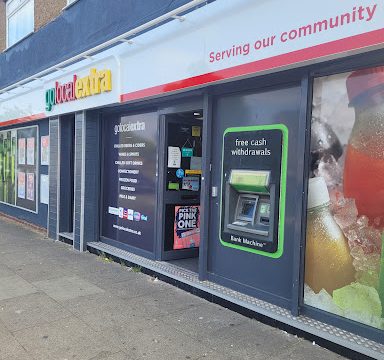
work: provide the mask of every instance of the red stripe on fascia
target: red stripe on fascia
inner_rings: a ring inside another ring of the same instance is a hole
[[[225,79],[233,78],[273,69],[302,62],[359,49],[384,43],[384,29],[380,29],[371,32],[353,36],[323,44],[318,45],[284,54],[221,70],[214,72],[208,73],[185,79],[145,89],[123,94],[119,97],[121,102],[136,100],[165,93],[202,85]]]
[[[32,115],[14,119],[5,121],[4,122],[0,122],[0,127],[8,126],[31,121],[38,120],[46,117],[46,114],[44,113],[40,113],[38,114]]]

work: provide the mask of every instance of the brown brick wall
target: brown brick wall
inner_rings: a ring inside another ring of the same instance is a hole
[[[35,0],[34,10],[35,12],[35,32],[41,27],[45,25],[59,15],[62,9],[66,6],[67,2],[66,0]]]
[[[5,11],[6,9],[5,2],[2,0],[0,0],[0,52],[4,50],[6,46],[6,15]]]

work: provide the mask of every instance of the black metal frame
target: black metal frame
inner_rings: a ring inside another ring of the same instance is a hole
[[[201,249],[187,249],[168,251],[164,251],[164,234],[165,228],[164,213],[165,205],[164,201],[165,177],[166,168],[165,161],[165,156],[160,156],[158,159],[159,169],[158,174],[159,180],[158,193],[158,209],[162,209],[159,213],[157,228],[158,230],[157,239],[158,249],[157,258],[161,260],[170,260],[179,259],[180,256],[198,254],[200,257]],[[166,125],[166,116],[183,112],[203,109],[203,113],[204,115],[203,99],[200,97],[187,102],[187,101],[172,105],[174,106],[159,109],[159,120],[160,132],[159,149],[166,151],[167,142]],[[203,125],[203,132],[204,130],[205,122]],[[203,221],[203,217],[201,215],[201,221]],[[203,237],[201,233],[201,240]],[[200,198],[201,200],[201,193]]]

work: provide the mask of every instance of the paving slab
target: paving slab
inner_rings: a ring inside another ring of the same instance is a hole
[[[94,330],[100,331],[133,322],[140,317],[140,313],[137,313],[136,310],[131,307],[129,303],[106,292],[84,296],[61,302],[64,307]]]
[[[128,280],[115,283],[107,283],[99,285],[104,289],[123,299],[129,300],[130,299],[147,295],[161,291],[165,291],[169,288],[163,285],[166,283],[154,281],[154,279],[146,275],[139,273],[141,274],[136,274],[135,278]]]
[[[13,252],[5,254],[0,256],[0,263],[4,264],[12,269],[25,265],[34,264],[42,264],[48,259],[43,255],[36,251],[25,251],[23,252]]]
[[[32,285],[17,275],[13,275],[9,276],[0,278],[0,300],[10,299],[19,296],[21,296],[37,292],[37,288]]]
[[[137,314],[143,313],[146,318],[156,318],[169,315],[173,315],[178,316],[186,310],[194,308],[192,311],[199,311],[199,307],[204,304],[209,304],[208,302],[171,285],[159,282],[162,291],[151,292],[150,294],[132,298],[129,301],[130,308]]]
[[[31,358],[29,354],[25,350],[17,341],[14,337],[6,328],[4,324],[0,321],[0,360],[30,360]]]
[[[13,271],[5,265],[4,264],[0,264],[0,278],[7,277],[15,275],[15,272]]]
[[[164,323],[160,320],[154,319],[150,321],[141,319],[129,324],[124,325],[113,329],[109,329],[101,333],[105,337],[118,339],[125,350],[129,355],[128,359],[170,360],[171,359],[196,359],[202,357],[209,359],[214,352],[209,346],[180,332],[176,329]]]
[[[100,257],[93,255],[90,261],[82,262],[78,262],[75,266],[71,268],[73,274],[80,276],[89,281],[96,284],[101,287],[107,289],[109,285],[118,282],[133,280],[137,279],[137,275],[132,270],[132,268],[124,266],[114,262],[106,262]]]
[[[132,357],[125,353],[121,351],[118,352],[113,354],[109,354],[109,352],[102,352],[97,355],[96,356],[89,359],[90,360],[124,360],[133,359]]]
[[[104,290],[98,287],[79,277],[75,276],[67,276],[63,277],[33,282],[31,283],[38,289],[44,292],[48,295],[53,299],[57,301],[63,301],[76,298],[82,296],[103,292]]]
[[[109,339],[105,340],[99,333],[92,331],[84,322],[74,317],[63,319],[47,324],[37,326],[14,332],[13,334],[16,340],[20,343],[33,359],[38,360],[53,360],[76,359],[86,360],[91,359],[104,353],[110,355],[122,350],[115,346],[118,345]]]
[[[308,341],[302,339],[296,346],[289,349],[285,352],[271,358],[273,360],[309,360],[307,359],[316,360],[325,360],[323,359],[332,360],[340,360],[345,358],[326,349],[319,346],[315,343],[312,343]]]
[[[10,331],[15,331],[42,324],[49,323],[56,320],[71,316],[72,314],[62,306],[44,293],[35,293],[6,300],[0,301],[0,319]]]
[[[216,331],[212,332],[210,336],[204,338],[202,341],[208,344],[216,351],[223,354],[231,353],[243,359],[260,359],[271,358],[291,349],[295,348],[301,339],[286,332],[265,325],[251,319],[246,319],[243,323],[221,328]]]
[[[72,276],[71,270],[55,263],[54,261],[45,261],[42,263],[28,264],[24,264],[17,267],[13,268],[14,272],[25,280],[29,282],[41,281],[46,280],[68,276]]]
[[[195,307],[191,307],[171,314],[162,318],[163,322],[178,329],[178,331],[182,332],[192,337],[202,341],[208,339],[221,328],[228,329],[236,325],[240,325],[249,319],[234,312],[230,311],[215,304],[212,304],[202,300],[199,306]],[[260,324],[260,326],[265,326],[267,325]]]

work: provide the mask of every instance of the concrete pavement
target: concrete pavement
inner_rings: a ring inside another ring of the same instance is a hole
[[[299,359],[323,360],[343,359],[344,358],[309,342],[211,303],[142,273],[137,269],[118,264],[92,254],[75,252],[69,245],[47,239],[43,234],[7,219],[0,217],[0,360],[55,360],[74,359],[78,360],[175,359],[213,359],[253,360],[264,359],[280,360]]]

